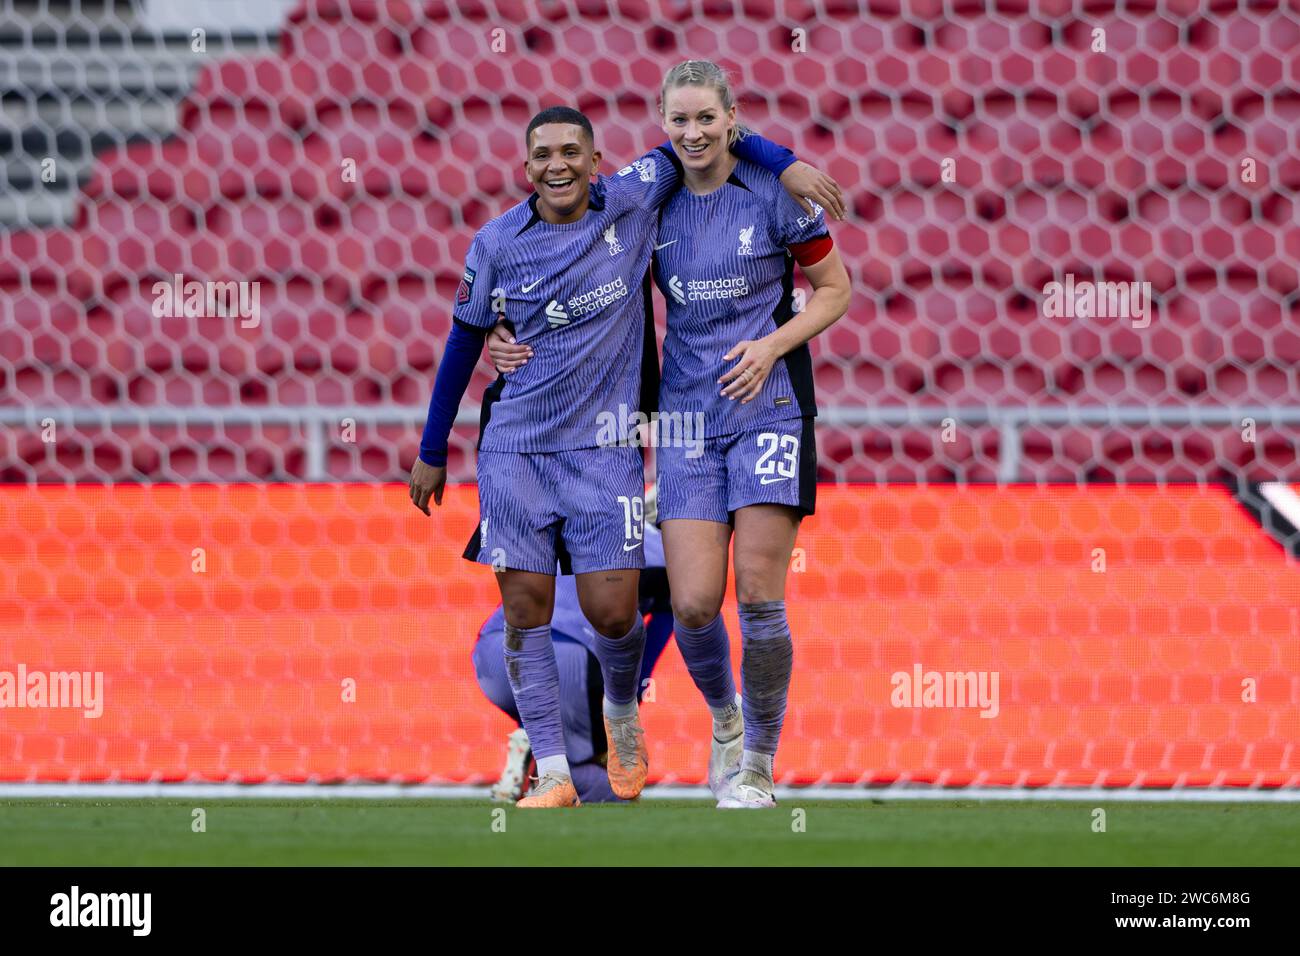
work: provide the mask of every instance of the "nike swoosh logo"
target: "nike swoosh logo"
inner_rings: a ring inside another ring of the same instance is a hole
[[[641,542],[636,542],[629,546],[626,543],[623,547],[624,552],[629,551],[641,546]]]
[[[786,477],[777,477],[773,478],[763,477],[761,480],[761,484],[765,485],[773,483],[780,481],[790,480]]]
[[[653,249],[658,250],[673,244],[679,240],[672,240],[662,244],[655,245]]]
[[[543,280],[539,278],[530,284],[521,285],[521,291],[525,293],[529,292],[539,284]]]

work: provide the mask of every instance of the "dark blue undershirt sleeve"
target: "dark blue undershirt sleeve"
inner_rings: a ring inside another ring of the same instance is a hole
[[[461,402],[481,353],[488,329],[474,327],[459,321],[454,321],[441,362],[438,368],[425,427],[420,445],[419,459],[434,467],[446,467],[449,435]]]
[[[670,610],[652,614],[649,623],[646,627],[646,638],[639,687],[644,688],[646,679],[650,677],[656,664],[672,635],[674,627],[674,617]]]
[[[782,173],[798,159],[787,147],[766,139],[756,133],[752,132],[738,140],[731,148],[732,153],[739,158],[756,164],[770,171],[779,178]]]

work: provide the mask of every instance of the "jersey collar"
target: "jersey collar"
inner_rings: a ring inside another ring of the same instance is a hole
[[[535,192],[529,195],[528,203],[530,210],[530,217],[524,226],[517,232],[516,236],[522,235],[536,224],[545,222],[540,215],[537,208],[538,196]],[[603,211],[605,207],[605,201],[603,185],[598,182],[592,184],[589,199],[588,211]]]

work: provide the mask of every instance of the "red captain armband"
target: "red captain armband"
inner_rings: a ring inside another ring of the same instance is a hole
[[[793,258],[803,267],[811,266],[824,258],[833,248],[833,240],[827,235],[811,240],[790,245],[788,249]]]

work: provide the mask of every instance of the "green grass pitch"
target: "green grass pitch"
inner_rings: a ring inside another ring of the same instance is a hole
[[[775,811],[719,811],[703,801],[644,801],[637,805],[589,806],[574,810],[530,812],[474,800],[214,800],[79,800],[17,799],[0,801],[0,865],[497,865],[501,864],[666,865],[1293,865],[1300,856],[1300,804],[1030,803],[955,801],[827,801],[787,799]],[[1106,833],[1093,832],[1094,807],[1106,809]],[[191,830],[196,806],[206,811],[206,833]]]

